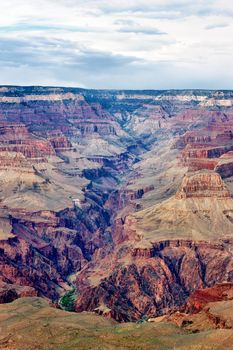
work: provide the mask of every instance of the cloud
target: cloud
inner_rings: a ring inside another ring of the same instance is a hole
[[[86,26],[87,27],[72,26],[66,25],[64,26],[40,24],[39,24],[22,23],[11,26],[0,26],[0,33],[3,32],[7,33],[16,32],[32,32],[39,31],[37,32],[46,31],[59,31],[78,32],[94,32],[99,31],[99,28],[93,28]]]
[[[129,24],[122,26],[118,29],[118,32],[123,33],[132,33],[136,34],[153,35],[164,35],[168,33],[164,32],[163,32],[158,29],[158,28],[142,26],[136,23],[132,24]]]
[[[96,88],[177,88],[186,87],[227,88],[232,87],[233,71],[231,67],[233,28],[230,23],[233,12],[233,3],[228,0],[142,0],[54,0],[9,0],[1,3],[0,22],[0,74],[2,83],[16,84],[40,84],[77,85]]]
[[[115,55],[110,52],[91,50],[76,42],[61,40],[56,38],[48,40],[41,37],[36,37],[28,39],[8,39],[0,38],[0,65],[11,66],[17,67],[22,66],[39,67],[54,68],[56,67],[60,69],[67,67],[71,69],[81,69],[86,72],[86,71],[91,72],[115,70],[120,67],[127,66],[136,62],[140,62],[143,61],[135,57],[119,55]]]
[[[221,28],[225,28],[229,26],[229,24],[225,23],[218,23],[214,24],[211,24],[206,26],[205,29],[209,30]]]
[[[130,0],[126,2],[125,0],[88,0],[84,1],[76,0],[57,0],[61,4],[65,4],[70,7],[74,8],[81,7],[87,10],[89,9],[96,10],[105,14],[113,14],[115,13],[120,14],[129,13],[133,14],[137,13],[141,13],[152,16],[155,18],[168,18],[170,19],[175,16],[177,20],[178,17],[183,18],[191,16],[225,15],[232,16],[233,14],[233,7],[229,8],[229,0],[195,0],[197,1],[189,0],[147,0],[146,2],[143,0]],[[58,2],[55,0],[51,0],[54,4]]]
[[[121,33],[132,33],[136,34],[155,35],[163,35],[168,33],[166,33],[161,31],[153,26],[148,26],[142,25],[133,20],[127,19],[118,19],[113,23],[117,26],[116,30]]]

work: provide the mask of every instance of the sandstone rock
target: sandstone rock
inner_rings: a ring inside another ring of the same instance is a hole
[[[200,197],[206,197],[229,198],[230,194],[221,178],[219,174],[211,172],[207,173],[207,172],[194,173],[196,174],[187,175],[183,180],[180,189],[176,195],[177,199],[187,198]]]
[[[233,299],[233,283],[219,283],[212,287],[213,288],[208,288],[196,291],[189,297],[185,306],[185,311],[189,313],[195,313],[200,311],[204,309],[206,305],[213,302],[231,300]]]

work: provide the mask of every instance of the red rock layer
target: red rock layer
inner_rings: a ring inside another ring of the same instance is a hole
[[[233,283],[223,283],[217,284],[214,286],[210,288],[203,289],[195,291],[188,299],[186,304],[184,308],[186,313],[195,313],[200,311],[204,309],[204,308],[208,303],[213,302],[231,300],[233,299]]]
[[[179,241],[168,241],[157,243],[154,248],[146,249],[132,249],[126,245],[122,245],[117,252],[108,254],[103,252],[102,257],[103,262],[99,272],[100,282],[95,286],[88,285],[88,277],[91,282],[91,274],[84,270],[77,278],[77,287],[79,292],[79,296],[76,302],[76,310],[79,311],[89,310],[98,312],[100,306],[103,305],[110,310],[109,315],[119,321],[126,321],[139,320],[144,314],[151,318],[162,314],[166,314],[168,310],[183,304],[187,297],[196,290],[225,280],[226,276],[226,271],[231,271],[232,267],[231,255],[224,250],[224,243],[212,244],[205,242]],[[98,264],[94,259],[90,266],[90,270],[94,268],[98,271]],[[107,268],[107,276],[101,279],[101,275],[106,273]]]
[[[54,132],[47,133],[48,140],[49,140],[53,148],[57,151],[68,150],[72,149],[72,145],[71,143],[65,135],[59,131],[52,131]]]
[[[177,192],[176,197],[178,199],[189,198],[200,197],[198,198],[205,197],[210,197],[225,198],[230,197],[230,194],[221,178],[219,174],[212,172],[207,173],[202,171],[201,173],[193,174],[185,176],[182,182],[180,190]]]
[[[233,120],[232,111],[228,110],[226,113],[222,112],[206,111],[198,111],[190,110],[186,113],[193,116],[199,124],[195,130],[187,131],[173,142],[173,148],[180,149],[181,153],[179,157],[181,165],[187,166],[189,170],[194,171],[205,169],[214,170],[218,162],[218,158],[222,156],[225,153],[233,149],[233,135],[232,131],[233,125]]]

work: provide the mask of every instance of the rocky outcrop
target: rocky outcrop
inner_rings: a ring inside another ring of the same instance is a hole
[[[0,152],[0,169],[8,169],[10,170],[15,169],[18,171],[24,171],[28,173],[32,173],[34,172],[31,164],[30,163],[23,154],[24,153],[15,152],[11,152],[7,151],[5,152]]]
[[[38,247],[38,241],[36,247],[25,239],[16,237],[4,241],[0,241],[0,247],[2,254],[0,260],[1,271],[0,274],[0,279],[9,284],[16,284],[22,286],[29,286],[34,288],[39,295],[46,296],[52,299],[58,298],[60,288],[61,292],[66,286],[66,285],[60,274],[57,272],[52,263],[46,256],[43,250],[49,250],[48,244]]]
[[[29,134],[27,129],[25,125],[20,123],[6,123],[6,122],[0,124],[0,141],[5,143],[29,138]]]
[[[202,169],[214,170],[218,162],[218,158],[222,156],[225,153],[231,151],[233,146],[232,121],[232,114],[231,109],[225,112],[205,111],[207,110],[199,111],[187,111],[194,115],[199,125],[192,130],[187,131],[175,139],[172,146],[173,148],[181,150],[179,157],[181,165],[187,167],[191,171],[196,171]],[[196,114],[200,112],[200,115]]]
[[[229,198],[230,194],[221,178],[219,174],[211,172],[207,173],[208,172],[201,172],[185,176],[182,182],[180,190],[177,192],[176,197],[178,199],[199,197],[206,197]]]
[[[76,124],[77,129],[80,130],[81,135],[90,135],[94,133],[97,133],[101,135],[116,135],[116,131],[114,127],[111,123],[107,122],[97,121],[99,120],[93,120],[95,121],[90,120],[90,121],[81,122],[77,123]]]
[[[195,291],[188,299],[186,305],[185,303],[184,309],[186,313],[195,313],[199,312],[205,308],[207,304],[215,302],[222,301],[232,300],[233,298],[233,283],[225,282],[227,283],[221,283],[217,284],[210,288],[203,289]]]
[[[77,278],[77,287],[80,294],[76,302],[76,310],[81,311],[86,310],[93,311],[103,304],[110,309],[110,315],[119,321],[134,321],[139,319],[146,315],[149,317],[153,317],[167,313],[169,309],[180,306],[184,303],[188,296],[197,289],[213,285],[217,282],[221,282],[227,279],[231,280],[232,276],[231,272],[232,266],[231,254],[225,251],[223,242],[212,244],[205,242],[179,241],[169,241],[156,244],[154,248],[135,249],[131,249],[125,244],[119,248],[117,256],[111,253],[104,258],[101,265],[94,261],[90,266],[90,271],[95,265],[95,273],[90,274],[89,270],[83,271]],[[107,261],[111,262],[107,268],[106,266]],[[91,284],[87,286],[87,280]],[[126,262],[123,266],[121,262]]]
[[[0,249],[1,253],[0,262],[1,269],[0,278],[7,283],[33,287],[36,292],[41,296],[45,296],[53,300],[57,300],[59,296],[68,288],[67,278],[70,274],[80,271],[91,257],[97,248],[103,245],[104,240],[101,236],[108,225],[108,215],[96,205],[92,204],[92,206],[77,207],[56,213],[51,211],[29,212],[26,210],[18,209],[10,210],[10,218],[12,225],[12,237],[4,240],[0,240]]]
[[[171,311],[164,319],[187,331],[194,333],[198,333],[202,331],[206,331],[212,329],[233,329],[233,323],[232,313],[233,305],[233,284],[228,282],[223,283],[219,283],[210,288],[201,289],[194,292],[188,299],[187,303],[177,311]]]
[[[37,292],[36,291],[33,287],[16,285],[14,284],[8,284],[2,281],[0,281],[0,304],[5,303],[9,303],[17,299],[17,298],[28,297],[33,297],[37,296]]]
[[[29,168],[31,163],[27,163],[24,158],[29,159],[29,161],[37,163],[38,161],[47,162],[47,157],[55,155],[54,149],[50,141],[45,140],[36,138],[28,132],[27,128],[24,124],[20,123],[2,123],[0,126],[0,152],[3,158],[0,166],[7,168],[7,169],[11,167],[11,163],[13,168],[17,167],[22,168]],[[9,161],[5,160],[9,154]],[[19,164],[21,161],[21,165]]]
[[[25,157],[30,159],[43,158],[50,156],[55,155],[55,154],[54,150],[49,142],[45,141],[40,141],[26,140],[28,141],[23,141],[19,143],[6,145],[7,144],[0,144],[0,152],[7,152],[22,153]]]
[[[47,133],[47,137],[50,142],[52,146],[57,152],[60,151],[64,151],[71,150],[72,148],[72,144],[64,134],[58,130],[59,131],[54,130],[56,131],[49,132]]]

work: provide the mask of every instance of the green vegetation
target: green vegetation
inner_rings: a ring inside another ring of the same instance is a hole
[[[147,322],[148,322],[149,318],[147,315],[143,315],[141,319],[136,322],[137,324],[141,324]]]
[[[59,303],[62,308],[63,309],[67,311],[74,311],[74,307],[75,295],[75,290],[73,287],[73,289],[65,293],[66,294],[62,297],[60,299]]]

